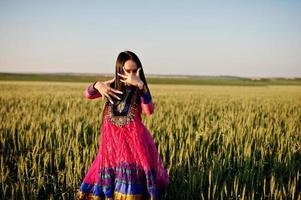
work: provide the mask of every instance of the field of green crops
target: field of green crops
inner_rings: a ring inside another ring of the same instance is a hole
[[[161,85],[149,85],[151,90],[156,110],[150,118],[143,115],[143,121],[152,134],[170,177],[170,184],[165,199],[301,199],[301,86],[209,86]],[[97,151],[100,139],[101,117],[103,102],[101,98],[92,100],[84,99],[83,92],[88,83],[30,82],[0,81],[0,167],[0,199],[73,199],[80,184]]]

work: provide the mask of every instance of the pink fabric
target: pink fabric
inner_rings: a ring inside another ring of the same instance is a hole
[[[164,191],[169,183],[169,177],[163,163],[153,139],[152,136],[148,130],[143,124],[141,120],[141,115],[142,111],[149,115],[154,112],[154,106],[152,102],[145,104],[140,104],[135,111],[134,120],[128,124],[120,127],[110,122],[108,114],[108,106],[105,106],[104,111],[104,116],[101,131],[100,145],[97,154],[92,163],[83,180],[85,183],[92,184],[99,183],[99,176],[102,168],[115,166],[119,163],[134,163],[140,166],[142,166],[144,171],[155,170],[156,174],[155,180],[157,189]],[[98,95],[89,95],[86,89],[85,94],[85,98],[92,99],[99,97]]]
[[[163,163],[158,153],[156,146],[150,133],[147,129],[142,123],[140,114],[141,112],[141,108],[136,110],[135,119],[131,122],[121,128],[113,124],[108,120],[107,109],[104,110],[105,114],[101,130],[101,136],[99,149],[97,154],[84,179],[85,182],[92,184],[98,180],[98,176],[101,171],[98,171],[100,167],[106,167],[115,166],[117,162],[136,163],[143,166],[145,170],[152,169],[156,169],[157,173],[157,184],[166,187],[169,181],[167,173],[164,168]]]
[[[142,109],[143,113],[145,113],[147,115],[151,115],[154,111],[154,105],[151,100],[150,102],[146,104],[142,103],[141,104]]]
[[[89,88],[91,89],[92,86],[93,88],[93,83],[89,85],[88,85],[84,91],[83,96],[87,99],[94,99],[102,96],[97,90],[95,93],[95,94],[89,92]]]

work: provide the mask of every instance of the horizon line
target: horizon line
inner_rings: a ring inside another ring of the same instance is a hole
[[[144,73],[149,76],[160,77],[183,77],[229,77],[248,78],[280,78],[293,79],[297,79],[301,78],[301,76],[249,76],[231,75],[227,75],[223,74],[217,75],[202,75],[198,74],[194,75],[190,74],[162,74],[148,73]],[[113,73],[109,73],[81,72],[16,72],[0,71],[0,74],[6,73],[7,74],[23,74],[27,75],[34,74],[55,75],[82,75],[93,76],[98,75],[107,76],[111,76],[115,75]]]

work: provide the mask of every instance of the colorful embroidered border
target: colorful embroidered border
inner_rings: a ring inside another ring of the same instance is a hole
[[[115,195],[117,199],[119,198],[124,199],[126,196],[126,199],[137,199],[143,197],[145,198],[156,199],[158,198],[158,192],[156,187],[155,178],[155,170],[149,170],[146,172],[140,167],[134,164],[125,163],[121,163],[115,167],[106,168],[102,168],[99,176],[100,178],[98,183],[92,184],[82,182],[78,195],[83,197],[77,199],[85,199],[90,194],[90,198],[105,197],[112,197]]]

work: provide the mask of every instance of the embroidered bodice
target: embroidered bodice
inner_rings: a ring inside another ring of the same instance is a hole
[[[110,122],[118,126],[122,126],[127,124],[132,121],[133,121],[135,113],[140,102],[139,95],[138,97],[137,90],[133,87],[129,87],[128,89],[127,87],[123,95],[121,96],[121,100],[115,100],[113,105],[108,101],[107,101],[105,106],[107,107],[108,114],[108,118]]]

